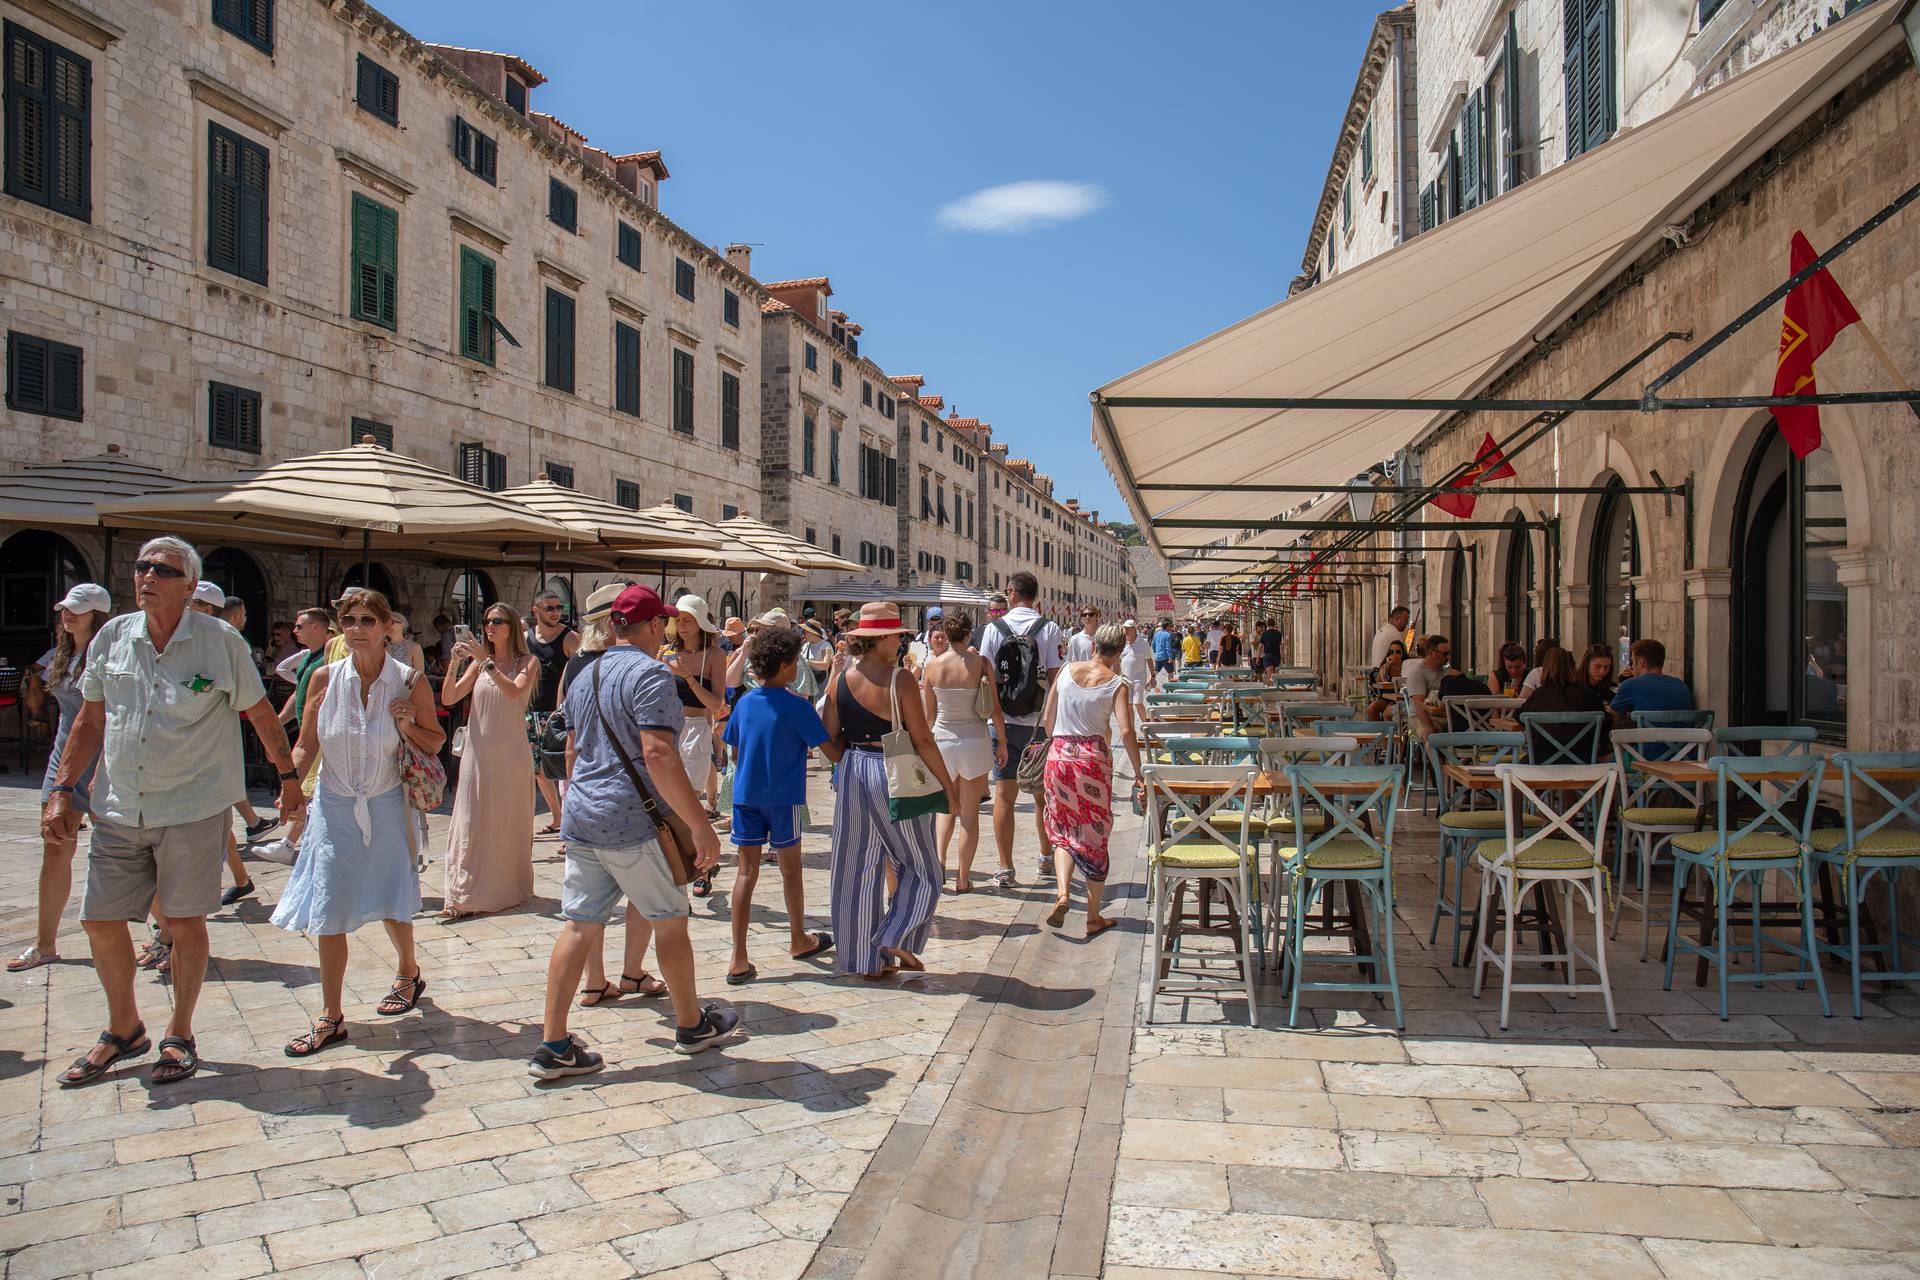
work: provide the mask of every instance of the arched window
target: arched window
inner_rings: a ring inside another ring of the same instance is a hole
[[[72,586],[90,579],[86,561],[72,544],[59,535],[38,529],[19,531],[0,544],[0,643],[19,667],[35,661],[52,644],[54,606]],[[105,582],[121,613],[130,607],[130,587]]]
[[[1503,641],[1517,642],[1530,652],[1536,637],[1531,597],[1536,583],[1536,567],[1531,532],[1523,517],[1517,512],[1512,518],[1509,549],[1505,569],[1506,625]]]
[[[203,572],[206,579],[219,585],[228,596],[238,597],[247,606],[243,633],[251,644],[257,647],[266,645],[273,620],[269,615],[271,604],[265,575],[257,561],[244,551],[223,547],[210,552],[204,557]]]
[[[485,610],[499,598],[489,574],[481,570],[470,570],[455,578],[450,592],[455,620],[466,624],[479,635]]]
[[[1623,630],[1633,640],[1642,635],[1640,605],[1631,581],[1640,571],[1640,553],[1637,525],[1630,500],[1618,475],[1610,480],[1600,500],[1590,557],[1591,575],[1590,642],[1619,649],[1619,637]]]
[[[394,582],[388,570],[380,562],[372,561],[368,563],[363,577],[361,562],[354,561],[344,570],[340,582],[340,594],[344,594],[347,589],[364,585],[384,596],[392,608],[403,609],[403,603],[397,599]]]
[[[1456,545],[1449,556],[1447,597],[1448,596],[1447,636],[1453,648],[1456,664],[1464,668],[1471,666],[1470,642],[1467,626],[1470,592],[1467,555],[1463,547]]]
[[[1823,448],[1803,459],[1795,458],[1771,423],[1749,461],[1738,498],[1733,551],[1733,719],[1738,723],[1809,723],[1836,739],[1844,738],[1848,673],[1846,589],[1838,580],[1831,553],[1846,543],[1845,504],[1830,450]]]
[[[721,595],[719,613],[722,621],[730,617],[741,616],[741,609],[739,597],[731,590],[727,590]]]

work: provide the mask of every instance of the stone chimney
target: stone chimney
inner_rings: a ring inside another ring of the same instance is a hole
[[[736,243],[725,246],[725,256],[728,262],[742,273],[751,276],[751,246],[743,243]]]

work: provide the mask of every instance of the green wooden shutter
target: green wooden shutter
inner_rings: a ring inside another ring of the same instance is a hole
[[[54,46],[50,46],[51,106],[49,164],[51,189],[49,207],[84,221],[90,218],[90,64]]]
[[[636,328],[620,322],[615,323],[615,410],[634,416],[640,415],[640,333]]]
[[[1505,133],[1502,159],[1505,175],[1505,189],[1512,190],[1524,180],[1521,153],[1520,54],[1515,13],[1510,10],[1507,17],[1503,56],[1505,75],[1503,86],[1504,98]]]
[[[1473,209],[1480,201],[1480,181],[1481,137],[1480,101],[1478,95],[1470,94],[1461,108],[1459,124],[1460,149],[1459,154],[1459,210]]]
[[[740,379],[732,373],[723,372],[721,378],[721,405],[722,409],[721,442],[723,447],[738,450],[740,446]]]
[[[677,432],[690,435],[694,433],[694,359],[692,354],[683,350],[675,349],[673,353],[673,395],[672,428]]]
[[[1614,0],[1585,0],[1584,27],[1582,36],[1583,70],[1582,76],[1583,150],[1590,150],[1609,140],[1617,124],[1614,85],[1614,45],[1615,29]]]
[[[460,351],[463,356],[489,364],[494,363],[495,354],[494,333],[494,293],[495,267],[493,262],[477,252],[463,246],[460,252]]]
[[[352,203],[352,231],[353,291],[351,313],[354,318],[394,329],[397,325],[397,212],[355,192]]]
[[[575,390],[574,367],[574,299],[554,288],[546,291],[546,385],[569,393]]]
[[[1566,159],[1572,159],[1583,151],[1585,113],[1582,103],[1581,85],[1585,62],[1583,54],[1583,0],[1562,0],[1564,45],[1563,74],[1566,124]]]

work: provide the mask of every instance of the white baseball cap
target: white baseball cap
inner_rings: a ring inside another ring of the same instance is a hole
[[[216,609],[224,608],[226,601],[226,593],[218,584],[205,580],[200,580],[197,584],[192,597],[195,602],[208,604]]]
[[[1123,623],[1123,627],[1133,627],[1137,629],[1139,625],[1136,619],[1130,617],[1125,619]]]
[[[110,615],[112,610],[109,592],[102,586],[92,583],[80,583],[72,587],[58,603],[57,607],[76,614],[91,612]]]

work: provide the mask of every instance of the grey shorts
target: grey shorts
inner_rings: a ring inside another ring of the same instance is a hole
[[[219,908],[227,837],[231,829],[231,810],[200,820],[166,827],[136,827],[95,818],[80,914],[82,920],[142,920],[153,905],[166,917],[192,918],[210,915]]]
[[[632,902],[641,915],[652,922],[685,917],[690,913],[686,887],[675,884],[663,851],[656,839],[649,838],[633,846],[599,848],[569,843],[563,880],[561,916],[568,921],[605,925],[612,922],[623,897]]]

